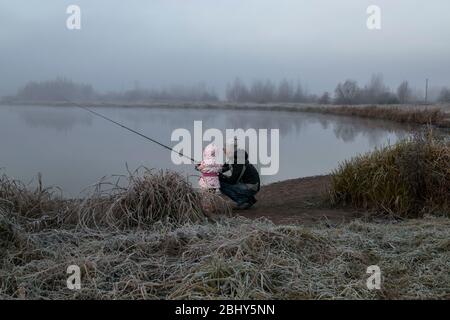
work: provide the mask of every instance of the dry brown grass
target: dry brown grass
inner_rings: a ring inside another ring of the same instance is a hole
[[[291,225],[278,226],[266,220],[222,217],[213,222],[200,214],[201,207],[197,195],[181,176],[168,172],[145,171],[142,175],[132,175],[122,187],[119,183],[100,183],[85,201],[71,201],[62,207],[60,200],[51,206],[62,218],[52,220],[52,224],[42,223],[43,213],[24,216],[15,209],[28,207],[11,205],[17,197],[9,193],[9,201],[2,201],[0,207],[0,299],[266,299],[421,299],[425,298],[450,299],[450,218],[427,218],[397,223],[371,223],[356,221],[337,227],[321,224],[309,228]],[[383,276],[382,289],[370,291],[366,286],[366,267],[375,264],[379,265]],[[67,267],[75,264],[81,268],[81,290],[72,291],[66,287]],[[221,200],[217,199],[220,212],[228,213],[228,207]],[[42,203],[37,207],[44,208],[49,204]],[[171,195],[171,190],[177,190],[178,195]],[[50,202],[46,195],[39,198]],[[171,204],[170,200],[185,202]]]
[[[224,214],[228,214],[232,211],[226,201],[217,195],[211,194],[204,194],[193,188],[187,180],[178,173],[169,171],[158,171],[141,168],[132,173],[127,177],[120,177],[127,180],[124,187],[118,180],[114,184],[102,182],[95,186],[94,191],[79,205],[79,221],[83,226],[102,225],[107,225],[120,228],[143,228],[157,221],[162,221],[171,224],[195,223],[207,219],[211,212],[206,212],[203,205],[206,196],[208,198],[212,211]]]
[[[447,118],[449,116],[439,108],[435,107],[423,109],[411,107],[412,108],[388,106],[347,106],[325,107],[313,107],[306,107],[302,108],[302,111],[309,112],[314,112],[326,114],[353,116],[367,118],[379,119],[411,124],[424,125],[435,125],[441,127],[450,127],[450,123]]]
[[[252,221],[240,218],[225,218],[213,224],[186,224],[179,227],[158,222],[146,230],[74,229],[20,233],[25,240],[20,247],[11,245],[1,261],[0,274],[0,298],[7,299],[253,299],[419,299],[425,298],[448,299],[450,294],[450,258],[449,254],[450,220],[446,218],[427,218],[394,224],[355,222],[334,229],[321,224],[311,228],[299,226],[277,226],[265,220]],[[368,290],[366,286],[367,266],[378,264],[382,272],[382,290]],[[66,286],[66,268],[75,263],[82,271],[81,290],[68,290]]]
[[[193,188],[186,178],[175,172],[150,170],[146,168],[139,168],[134,172],[130,172],[128,176],[114,176],[103,180],[88,189],[87,195],[83,199],[63,200],[55,188],[43,188],[40,176],[36,188],[3,175],[0,179],[0,205],[15,213],[17,219],[22,223],[26,224],[28,229],[57,228],[76,227],[87,228],[100,226],[118,228],[144,228],[157,221],[162,221],[172,224],[182,224],[188,222],[200,222],[208,218],[213,213],[229,214],[231,209],[228,203],[218,195],[212,194],[204,194]],[[203,206],[205,199],[209,202],[208,213]]]
[[[398,143],[352,159],[343,163],[332,175],[331,197],[334,203],[347,205],[370,210],[385,212],[395,216],[408,217],[419,217],[427,213],[442,213],[450,216],[450,146],[448,142],[434,138],[431,132],[417,134],[413,137]]]
[[[73,215],[76,210],[75,202],[73,201],[62,199],[60,189],[53,187],[43,187],[42,179],[40,175],[37,176],[36,183],[31,182],[27,184],[17,180],[9,178],[6,174],[0,175],[0,207],[4,210],[14,212],[17,220],[21,223],[26,223],[30,229],[38,229],[44,227],[57,227],[68,223],[68,219]]]
[[[28,185],[16,180],[10,178],[3,174],[0,178],[0,200],[3,205],[13,207],[16,212],[25,217],[35,217],[42,214],[42,212],[53,212],[57,206],[57,201],[59,197],[57,188],[44,188],[42,182],[41,176],[38,174],[37,182],[37,186],[33,189]]]

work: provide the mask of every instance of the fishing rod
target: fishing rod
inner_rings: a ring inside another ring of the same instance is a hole
[[[121,127],[146,139],[160,146],[178,154],[179,155],[188,159],[194,162],[195,164],[196,160],[184,154],[181,152],[177,151],[170,147],[162,143],[143,134],[120,123],[105,116],[78,103],[71,101],[67,100],[63,100],[69,103],[93,114]]]

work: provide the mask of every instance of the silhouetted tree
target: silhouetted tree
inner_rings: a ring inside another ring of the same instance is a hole
[[[306,102],[307,98],[307,94],[302,85],[300,84],[302,83],[298,83],[295,91],[293,101],[299,103]]]
[[[278,87],[277,98],[277,102],[292,102],[294,98],[294,91],[290,82],[289,82],[285,79],[283,79],[280,83]]]
[[[246,85],[238,78],[236,78],[233,83],[228,85],[226,91],[226,98],[228,101],[235,102],[247,102],[250,100],[250,96],[249,91]]]
[[[90,100],[95,98],[95,93],[91,85],[83,84],[78,84],[64,78],[57,78],[56,80],[40,82],[28,82],[23,88],[19,90],[15,99],[29,101],[62,101],[67,99],[70,100]]]
[[[450,102],[450,89],[448,88],[443,88],[440,93],[439,98],[439,102],[446,102],[444,103]]]
[[[398,99],[401,104],[404,104],[409,102],[412,94],[410,87],[409,89],[409,85],[408,81],[403,81],[399,86],[397,89],[397,95]]]
[[[336,88],[335,91],[335,103],[340,104],[355,104],[358,102],[357,100],[359,93],[360,90],[356,81],[351,80],[347,80],[343,83],[339,83]]]
[[[330,104],[331,99],[330,96],[329,92],[324,92],[322,96],[319,98],[318,103],[323,104],[325,105]]]
[[[258,103],[266,103],[274,101],[275,96],[275,92],[276,92],[274,84],[270,81],[269,80],[263,81],[259,80],[255,80],[252,84],[250,91],[251,101]]]
[[[167,88],[157,89],[135,89],[126,91],[122,94],[110,93],[102,96],[101,98],[105,100],[116,100],[130,102],[141,102],[164,101],[210,101],[208,102],[218,101],[218,97],[212,88],[208,88],[205,84],[201,83],[193,86],[171,86]]]
[[[360,94],[360,98],[362,103],[382,103],[381,101],[386,95],[389,90],[384,84],[383,80],[383,76],[380,74],[373,74],[368,85],[365,86],[363,90],[361,90]]]

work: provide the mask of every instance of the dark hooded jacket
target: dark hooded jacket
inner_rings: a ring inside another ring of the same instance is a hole
[[[234,159],[233,163],[229,164],[225,164],[222,169],[222,173],[231,170],[231,176],[227,176],[221,173],[219,175],[219,181],[234,185],[238,183],[242,183],[250,185],[254,185],[259,192],[260,186],[260,179],[259,174],[257,170],[253,165],[249,163],[248,159],[248,155],[246,151],[242,150],[237,150],[234,154]],[[245,156],[245,160],[240,158],[244,158]]]

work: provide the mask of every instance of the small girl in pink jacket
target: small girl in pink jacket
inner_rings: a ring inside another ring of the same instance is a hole
[[[200,178],[199,183],[201,189],[215,192],[216,190],[220,188],[219,178],[219,174],[222,169],[222,165],[218,163],[217,159],[218,153],[218,148],[214,144],[210,144],[203,150],[203,159],[200,164],[197,165],[196,168],[202,174]]]

